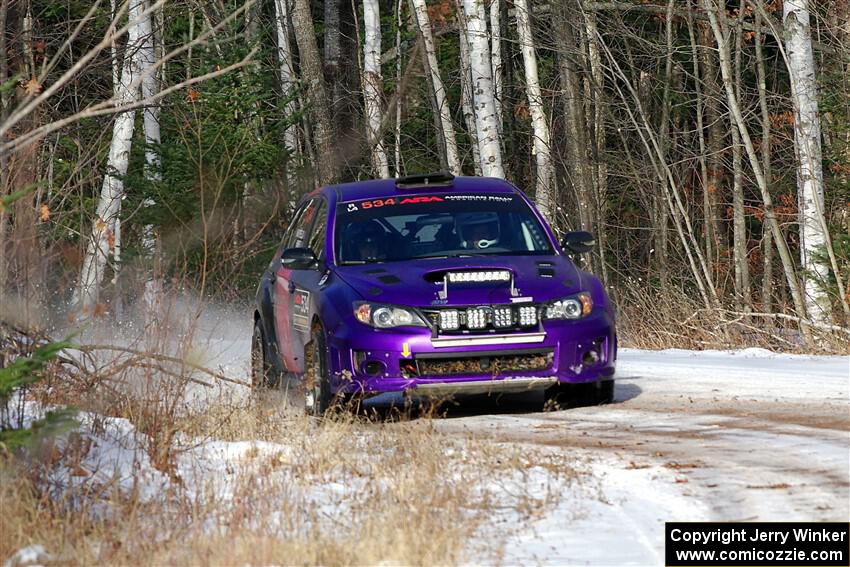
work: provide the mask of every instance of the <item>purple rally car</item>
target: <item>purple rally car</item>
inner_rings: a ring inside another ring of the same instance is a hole
[[[599,280],[576,266],[566,254],[588,252],[594,240],[588,232],[567,233],[560,247],[548,225],[523,193],[505,180],[440,173],[329,186],[315,191],[302,201],[257,290],[252,356],[252,379],[255,386],[274,385],[288,376],[304,380],[307,412],[319,415],[340,399],[399,391],[420,397],[544,390],[546,399],[558,402],[580,393],[586,402],[601,403],[612,401],[617,343],[613,308]]]

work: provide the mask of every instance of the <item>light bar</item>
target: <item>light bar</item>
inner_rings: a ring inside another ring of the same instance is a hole
[[[474,282],[506,282],[511,280],[511,272],[506,270],[499,270],[497,271],[483,271],[461,272],[450,272],[447,274],[449,282],[455,283]]]

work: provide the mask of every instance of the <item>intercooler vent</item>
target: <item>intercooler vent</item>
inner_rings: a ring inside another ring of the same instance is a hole
[[[478,374],[486,373],[496,376],[510,372],[539,371],[551,368],[553,359],[553,351],[534,351],[534,352],[511,354],[491,354],[484,356],[479,355],[460,357],[417,357],[418,373],[423,376],[444,376]]]

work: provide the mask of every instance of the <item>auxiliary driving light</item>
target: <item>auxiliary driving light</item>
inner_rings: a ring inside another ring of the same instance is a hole
[[[459,329],[459,312],[456,310],[444,310],[439,313],[440,321],[440,329],[450,330]]]
[[[509,307],[495,307],[493,310],[493,322],[495,327],[500,328],[510,327],[512,323],[512,309]]]
[[[537,308],[533,306],[523,306],[519,308],[519,322],[520,326],[531,326],[537,324]]]
[[[481,308],[469,308],[466,312],[466,324],[469,329],[478,329],[485,328],[487,324],[487,309]]]

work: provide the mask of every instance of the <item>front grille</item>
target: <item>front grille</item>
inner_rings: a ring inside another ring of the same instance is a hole
[[[433,328],[442,332],[453,332],[494,330],[503,331],[527,329],[539,325],[539,312],[537,307],[533,305],[485,305],[453,308],[429,309],[423,311]]]
[[[539,371],[551,368],[553,359],[553,352],[550,350],[521,353],[466,356],[462,357],[438,357],[416,358],[419,374],[425,376],[437,375],[442,376],[473,374],[489,374],[496,376],[509,372],[526,371]]]

